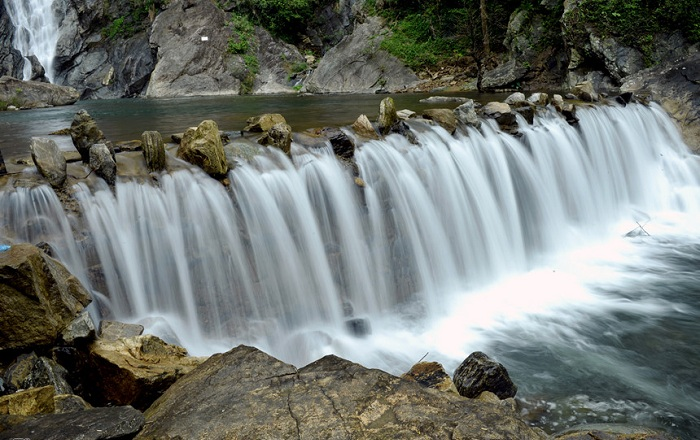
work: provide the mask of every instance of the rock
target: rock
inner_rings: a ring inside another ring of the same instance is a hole
[[[461,104],[466,102],[470,99],[463,97],[437,96],[433,96],[426,98],[422,99],[418,102],[423,103],[459,103]]]
[[[96,175],[105,180],[110,185],[114,185],[116,182],[116,176],[117,172],[116,167],[116,163],[113,157],[112,153],[107,145],[103,143],[98,143],[91,146],[89,152],[89,165],[91,169],[95,171]]]
[[[560,108],[563,106],[564,102],[563,97],[559,94],[555,94],[552,96],[552,100],[551,103],[556,107]]]
[[[207,95],[238,95],[241,91],[241,80],[247,76],[248,72],[244,62],[240,56],[234,56],[228,52],[228,42],[232,35],[231,28],[226,24],[230,17],[224,10],[217,7],[215,3],[209,0],[174,0],[169,3],[166,10],[158,15],[152,25],[149,45],[157,51],[157,60],[150,79],[146,93],[148,97],[200,96]]]
[[[521,105],[515,106],[512,107],[512,111],[519,114],[524,117],[529,124],[533,124],[535,112],[534,105],[529,103],[521,103]]]
[[[526,74],[528,69],[514,59],[512,59],[494,69],[486,72],[483,77],[481,85],[484,90],[491,90],[503,88],[510,88]]]
[[[570,103],[564,103],[561,108],[561,113],[565,118],[567,122],[571,125],[573,125],[579,122],[579,120],[576,116],[576,106]]]
[[[398,118],[396,109],[394,101],[391,97],[387,97],[382,100],[380,104],[379,116],[377,121],[379,132],[383,135],[388,134],[393,126],[398,122]]]
[[[269,130],[275,125],[279,123],[286,123],[286,119],[280,114],[264,114],[254,117],[248,118],[246,122],[247,124],[243,131],[256,132],[265,132]]]
[[[514,397],[517,391],[517,388],[510,378],[506,370],[503,365],[495,361],[482,352],[474,352],[467,357],[460,365],[457,369],[454,374],[453,380],[460,395],[470,398],[475,398],[485,391],[489,391],[493,393],[501,399]]]
[[[369,120],[366,115],[362,114],[357,119],[352,125],[353,129],[358,136],[368,139],[380,139],[375,129]]]
[[[47,255],[36,247],[28,244],[15,244],[7,251],[0,253],[0,351],[8,349],[24,349],[53,343],[61,332],[69,325],[91,300],[90,294],[70,272],[60,263]]]
[[[562,432],[555,434],[552,438],[555,440],[677,440],[658,430],[639,426],[623,424],[603,423],[605,424],[594,424],[580,425],[569,428]]]
[[[146,166],[149,172],[159,172],[165,170],[166,166],[166,162],[165,145],[162,137],[160,133],[156,131],[146,131],[142,133],[143,154],[146,164]]]
[[[375,369],[369,369],[332,355],[324,357],[300,369],[284,363],[252,347],[240,346],[224,354],[216,354],[170,387],[145,413],[147,423],[135,439],[192,438],[305,438],[314,439],[337,438],[483,438],[486,431],[491,439],[547,439],[542,431],[528,426],[513,413],[497,405],[479,402],[448,393],[439,393]],[[458,431],[462,437],[453,437]]]
[[[507,97],[504,102],[507,104],[512,105],[526,101],[526,98],[523,92],[515,92]]]
[[[33,54],[27,57],[27,59],[31,65],[31,72],[30,81],[37,81],[46,83],[50,82],[46,77],[46,72],[44,67],[37,58],[36,55]]]
[[[133,438],[144,426],[144,418],[142,413],[129,406],[113,407],[97,408],[68,413],[39,415],[21,420],[2,433],[3,438],[55,440],[77,439],[84,440],[120,440]],[[7,425],[3,421],[0,417],[0,425]]]
[[[496,120],[501,129],[506,132],[513,134],[517,133],[517,124],[516,119],[511,107],[507,103],[494,102],[490,102],[481,109],[481,111],[484,117]]]
[[[351,138],[346,133],[339,129],[333,129],[329,134],[328,138],[334,153],[337,157],[348,160],[354,160],[355,146]]]
[[[4,376],[4,381],[15,390],[52,386],[55,390],[56,394],[72,394],[73,390],[67,381],[66,377],[68,373],[66,369],[51,359],[37,356],[33,351],[32,353],[19,356],[6,370]]]
[[[55,392],[52,386],[39,387],[21,391],[5,396],[0,396],[0,414],[20,416],[29,416],[37,414],[45,414],[55,412],[54,396]]]
[[[372,334],[371,326],[369,320],[362,318],[353,318],[345,320],[345,324],[346,328],[353,336],[361,338],[365,337]],[[355,182],[358,186],[363,187],[364,181],[360,182]]]
[[[621,88],[621,92],[633,92],[637,94],[644,91],[650,92],[653,99],[659,102],[662,106],[678,124],[682,131],[684,141],[695,151],[700,151],[700,52],[693,55],[647,70],[626,78]]]
[[[130,338],[142,335],[144,331],[143,325],[137,324],[129,324],[116,321],[106,320],[102,320],[100,323],[100,328],[99,335],[101,339],[108,341],[116,341],[123,338]]]
[[[0,72],[5,72],[12,77],[19,78],[23,76],[23,71],[24,59],[21,54],[14,46],[15,28],[6,10],[6,1],[0,2]]]
[[[526,100],[529,102],[535,105],[540,106],[545,106],[549,104],[549,97],[547,93],[537,92],[538,93],[534,93]]]
[[[57,414],[69,413],[73,412],[82,411],[92,408],[93,407],[89,404],[79,396],[71,394],[63,394],[59,395],[54,395],[54,404],[55,408],[54,412]]]
[[[93,339],[95,336],[95,324],[87,311],[83,311],[70,323],[62,333],[62,337],[63,341],[69,344],[74,344],[77,340],[86,339]]]
[[[89,374],[94,387],[92,399],[100,405],[112,404],[121,405],[131,405],[138,409],[145,409],[171,385],[179,378],[201,363],[203,359],[188,356],[184,348],[166,343],[152,334],[127,338],[123,338],[115,341],[98,339],[89,346]]]
[[[84,110],[80,110],[76,114],[71,124],[70,131],[70,135],[73,143],[76,149],[80,154],[84,163],[89,163],[90,157],[90,148],[97,143],[104,143],[106,139],[103,133],[98,127],[94,119]]]
[[[302,91],[313,93],[374,93],[381,90],[393,92],[402,90],[418,83],[418,79],[414,73],[395,57],[379,47],[386,34],[382,19],[375,17],[367,17],[366,21],[356,26],[352,34],[344,38],[335,46],[327,51],[316,68],[307,79]]]
[[[593,85],[590,81],[585,81],[575,85],[572,89],[572,93],[578,98],[583,101],[588,102],[597,102],[599,99],[597,92],[594,90]]]
[[[57,188],[64,185],[67,175],[67,163],[57,144],[52,139],[33,137],[30,142],[30,148],[32,159],[41,175],[44,176],[52,187]]]
[[[67,87],[48,83],[33,81],[22,81],[12,77],[4,76],[0,78],[0,101],[10,102],[19,101],[21,108],[41,108],[49,106],[61,106],[74,104],[79,98],[79,94],[77,90],[71,87]]]
[[[199,167],[211,176],[224,176],[228,171],[228,166],[217,124],[212,120],[204,120],[196,129],[191,128],[186,131],[177,152],[177,157],[185,160],[190,163]]]
[[[287,124],[282,122],[272,126],[258,142],[262,145],[270,145],[280,149],[286,154],[290,154],[291,150],[292,136],[292,128]]]
[[[414,118],[417,116],[417,113],[411,110],[407,109],[405,109],[397,111],[397,117],[402,120],[406,120]]]
[[[449,133],[453,135],[456,130],[457,124],[458,122],[453,110],[447,109],[427,109],[423,111],[423,118],[434,121],[437,123]]]
[[[461,123],[478,128],[480,127],[481,123],[477,115],[475,108],[474,101],[470,100],[457,107],[454,111],[455,116]]]
[[[436,389],[440,391],[458,394],[458,391],[449,375],[447,374],[442,365],[436,362],[420,362],[412,366],[412,367],[408,372],[401,376],[402,378],[414,381],[425,387]]]
[[[293,87],[294,83],[290,81],[290,66],[302,66],[307,62],[296,47],[272,37],[269,32],[261,27],[255,26],[255,37],[257,41],[256,54],[259,66],[259,70],[255,78],[252,91],[253,94],[271,94],[298,93]],[[303,77],[306,72],[298,72]]]

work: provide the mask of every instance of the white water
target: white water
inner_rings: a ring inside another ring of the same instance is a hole
[[[5,0],[8,14],[15,29],[14,47],[25,57],[25,61],[23,68],[23,80],[29,80],[32,74],[31,63],[26,58],[31,55],[35,55],[37,59],[44,68],[46,77],[52,82],[54,77],[53,66],[59,34],[57,18],[54,9],[54,0]]]
[[[572,128],[554,113],[541,117],[517,139],[489,126],[453,138],[441,129],[416,125],[420,147],[397,135],[364,144],[355,154],[365,188],[357,187],[348,171],[324,151],[312,153],[295,146],[294,162],[275,150],[230,172],[231,192],[201,173],[184,171],[161,176],[159,187],[125,180],[117,184],[116,193],[79,186],[77,194],[89,233],[80,258],[99,261],[103,269],[113,318],[145,324],[148,330],[185,345],[192,354],[202,355],[249,343],[298,366],[332,352],[369,366],[400,374],[425,355],[452,370],[473,350],[498,350],[525,383],[568,378],[571,372],[548,365],[520,364],[534,347],[586,372],[591,371],[645,397],[639,401],[623,401],[615,411],[635,412],[648,401],[669,402],[693,414],[696,397],[677,398],[678,388],[669,388],[631,359],[635,350],[615,341],[614,348],[598,345],[600,340],[626,331],[625,323],[612,322],[616,313],[652,322],[687,309],[679,300],[608,293],[661,277],[668,270],[647,255],[672,243],[698,242],[700,203],[700,162],[683,144],[675,127],[660,108],[634,105],[579,110],[580,128]],[[371,335],[355,337],[344,324],[350,308],[354,317],[368,319]],[[569,389],[568,406],[616,407],[616,400],[596,402]],[[16,192],[25,205],[48,196],[48,188]],[[655,238],[624,237],[640,224]],[[62,217],[39,209],[20,218]],[[53,247],[69,247],[71,232],[63,228],[64,241]],[[0,223],[21,230],[14,219]],[[647,412],[659,416],[655,406]]]

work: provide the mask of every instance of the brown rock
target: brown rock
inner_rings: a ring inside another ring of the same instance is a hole
[[[401,377],[403,378],[414,381],[425,387],[436,389],[440,391],[458,394],[458,391],[449,375],[447,374],[442,365],[436,362],[420,362],[416,364],[406,373]]]
[[[0,396],[0,414],[5,414],[23,416],[28,416],[38,414],[42,414],[53,413],[55,409],[54,402],[55,391],[53,386],[43,386],[45,387],[33,388],[4,396]]]
[[[369,120],[366,115],[362,114],[357,119],[352,125],[353,129],[358,136],[368,139],[379,139],[379,136]]]
[[[425,109],[422,116],[426,119],[433,120],[446,130],[448,133],[453,134],[456,130],[457,124],[458,122],[453,110],[447,109]]]
[[[217,124],[212,120],[204,120],[196,129],[192,128],[188,129],[184,134],[177,152],[177,157],[181,158],[194,165],[198,166],[208,174],[215,177],[224,176],[228,171],[228,166]]]
[[[266,132],[272,128],[275,125],[279,123],[286,123],[285,118],[280,114],[264,114],[258,116],[252,117],[247,119],[247,126],[242,130],[253,132]]]

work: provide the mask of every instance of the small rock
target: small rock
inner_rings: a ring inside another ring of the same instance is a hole
[[[38,414],[44,414],[53,413],[55,409],[54,399],[55,391],[53,386],[43,386],[45,387],[33,388],[8,395],[0,397],[0,414],[27,416]]]
[[[454,113],[457,119],[464,124],[478,128],[480,127],[481,123],[478,117],[475,109],[475,105],[473,100],[468,100],[468,101],[454,109]]]
[[[595,102],[599,101],[599,97],[595,90],[591,81],[584,81],[575,85],[572,89],[572,93],[577,97],[583,101],[588,102]]]
[[[417,382],[423,386],[430,388],[436,389],[440,391],[458,394],[457,388],[448,374],[447,374],[442,365],[436,362],[419,362],[412,367],[408,372],[400,377]]]
[[[11,388],[16,390],[42,387],[47,386],[53,386],[57,394],[72,394],[73,391],[66,379],[68,373],[67,370],[53,360],[45,357],[39,357],[33,351],[32,353],[20,355],[7,369],[4,375],[4,380]]]
[[[391,128],[398,120],[397,112],[394,101],[391,97],[387,97],[382,100],[380,104],[380,108],[378,120],[378,125],[379,131],[382,135],[386,135],[390,132]]]
[[[404,109],[396,112],[399,119],[406,120],[417,117],[417,113],[411,110],[407,109]]]
[[[420,103],[462,103],[466,102],[470,98],[460,97],[436,96],[433,96],[419,100]]]
[[[522,102],[526,101],[526,98],[523,92],[515,92],[506,98],[504,102],[507,104],[511,105]]]
[[[146,165],[149,172],[160,172],[166,168],[166,162],[165,145],[161,134],[157,131],[146,131],[142,133],[143,156],[146,162]]]
[[[30,142],[30,146],[31,156],[33,161],[41,175],[44,176],[52,187],[57,188],[64,185],[67,175],[67,163],[56,142],[50,139],[33,137]]]
[[[496,120],[500,128],[505,132],[513,134],[517,133],[517,124],[515,116],[510,106],[506,103],[494,102],[488,102],[481,110],[484,117],[494,119]]]
[[[370,324],[367,319],[359,318],[353,318],[345,321],[346,327],[353,336],[360,337],[364,337],[369,335],[372,333]]]
[[[423,113],[423,118],[435,121],[449,133],[453,135],[456,130],[457,124],[457,119],[453,111],[449,109],[426,109]]]
[[[142,335],[144,331],[144,327],[139,324],[129,324],[116,321],[106,320],[102,320],[100,323],[99,335],[102,340],[115,341],[122,338],[129,338]]]
[[[551,102],[555,107],[559,107],[560,108],[564,103],[563,97],[562,96],[558,94],[554,94],[552,97],[552,101]]]
[[[352,125],[353,129],[358,136],[369,139],[380,139],[375,129],[369,120],[366,115],[362,114],[357,119]]]
[[[84,163],[89,163],[90,159],[90,150],[93,144],[104,143],[106,140],[104,134],[98,127],[94,119],[90,116],[88,112],[84,110],[80,110],[75,116],[71,124],[70,131],[70,135],[74,145],[81,156]]]
[[[550,103],[549,102],[549,97],[547,93],[537,92],[539,93],[534,93],[526,100],[529,102],[538,106],[545,106]]]
[[[286,122],[281,122],[274,125],[268,130],[264,136],[260,138],[258,142],[263,145],[270,145],[280,149],[286,154],[290,154],[292,139],[292,129]]]
[[[273,126],[279,123],[286,123],[285,118],[280,114],[264,114],[258,116],[252,117],[247,119],[247,124],[243,131],[258,132],[266,132],[270,130]]]
[[[94,170],[97,175],[103,179],[110,185],[114,185],[116,182],[116,163],[107,145],[103,143],[93,144],[89,151],[89,165],[92,170]]]
[[[490,391],[502,399],[514,397],[517,391],[517,388],[510,378],[507,371],[503,365],[495,361],[482,352],[474,352],[467,357],[457,369],[454,374],[453,380],[460,395],[470,398],[475,398],[485,391]]]
[[[3,175],[7,174],[6,166],[2,155],[2,153],[0,150],[0,176]]]
[[[66,343],[71,344],[80,339],[92,339],[95,335],[95,324],[87,311],[83,311],[74,319],[62,333],[62,338]]]
[[[337,131],[334,130],[329,138],[329,142],[330,142],[333,149],[335,155],[344,159],[351,160],[354,158],[355,146],[353,142],[348,135],[341,130],[337,129]]]
[[[71,394],[61,394],[59,395],[55,395],[54,398],[55,413],[57,414],[68,413],[86,410],[92,408],[92,406],[79,396]]]

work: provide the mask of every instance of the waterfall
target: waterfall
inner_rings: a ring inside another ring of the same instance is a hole
[[[503,133],[491,123],[453,137],[440,128],[414,123],[418,146],[397,135],[363,144],[355,153],[362,185],[357,185],[347,167],[326,152],[296,146],[293,161],[274,148],[230,172],[230,189],[195,170],[163,174],[156,186],[123,179],[114,190],[92,190],[82,183],[75,188],[85,228],[79,247],[71,241],[79,221],[56,211],[58,202],[47,187],[0,193],[0,228],[23,232],[30,224],[57,224],[60,230],[14,233],[15,240],[47,240],[84,280],[89,267],[100,267],[105,281],[95,288],[108,296],[106,307],[115,319],[146,324],[148,329],[187,347],[193,354],[206,354],[242,343],[254,344],[287,361],[302,364],[326,353],[364,350],[361,339],[353,335],[354,323],[374,333],[374,347],[401,350],[382,338],[382,324],[394,319],[414,331],[451,310],[454,292],[469,292],[538,268],[557,255],[621,233],[620,224],[631,230],[639,213],[664,210],[700,212],[698,193],[700,170],[697,159],[688,152],[671,121],[659,107],[632,106],[579,109],[580,125],[573,128],[554,112],[538,116],[533,126],[523,125],[520,139]],[[10,215],[21,199],[30,211]]]
[[[59,34],[57,18],[53,6],[54,0],[6,0],[6,6],[9,17],[15,29],[14,46],[25,58],[23,70],[23,80],[31,80],[32,72],[31,63],[27,57],[34,55],[45,70],[45,76],[52,83],[54,77],[53,66]]]

